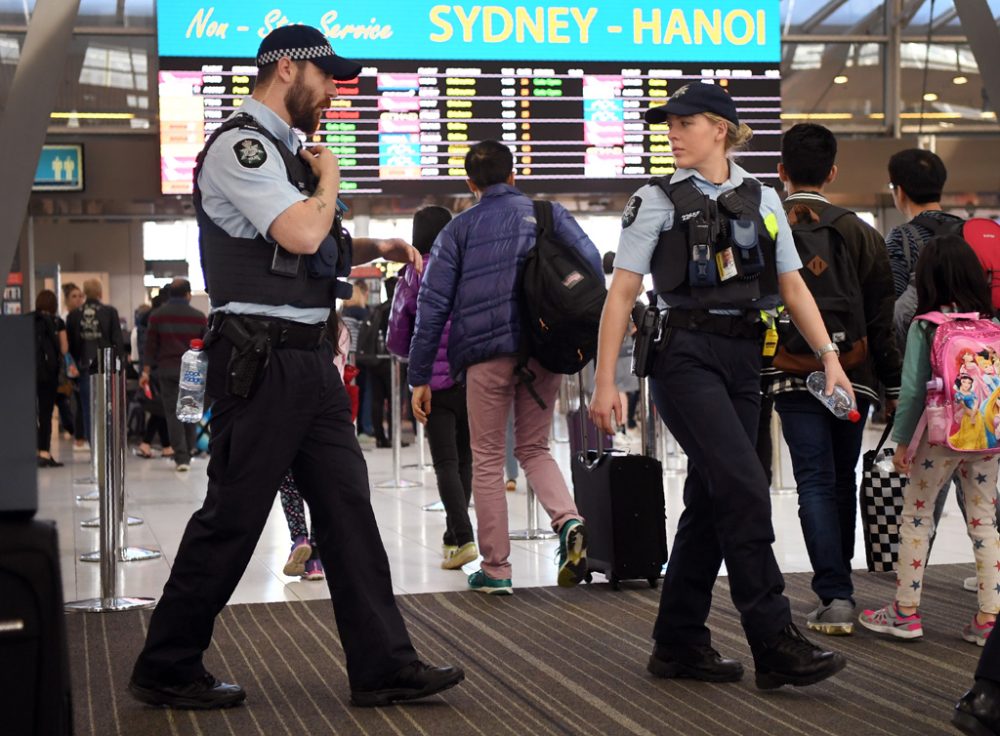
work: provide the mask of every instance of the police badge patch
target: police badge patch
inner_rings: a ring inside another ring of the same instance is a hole
[[[635,220],[642,203],[641,197],[637,196],[632,196],[624,208],[621,220],[622,229],[628,228]]]
[[[246,138],[241,140],[233,146],[237,159],[241,166],[248,168],[258,168],[264,164],[267,158],[266,152],[260,141],[250,138]]]

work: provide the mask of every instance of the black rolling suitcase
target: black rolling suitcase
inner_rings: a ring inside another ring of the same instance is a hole
[[[0,525],[0,711],[3,715],[0,733],[22,736],[59,736],[72,733],[73,727],[58,546],[55,523],[46,521],[2,521]]]
[[[607,577],[613,589],[617,590],[621,580],[645,579],[655,589],[668,554],[662,465],[655,458],[613,450],[588,450],[588,434],[585,421],[582,442],[585,450],[573,453],[571,461],[574,493],[579,513],[585,518],[587,532],[587,581],[591,582],[592,572],[600,572]],[[586,413],[585,400],[581,389],[581,411]]]

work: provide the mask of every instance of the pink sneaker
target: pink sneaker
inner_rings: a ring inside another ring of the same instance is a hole
[[[312,548],[306,536],[298,536],[293,538],[293,542],[290,554],[283,568],[283,574],[290,577],[295,577],[304,575],[306,562],[310,557],[312,553]]]
[[[321,562],[319,559],[310,559],[305,564],[304,571],[301,577],[305,580],[314,581],[323,580],[325,577],[325,572]]]
[[[896,604],[893,603],[883,608],[875,610],[865,610],[859,616],[859,623],[867,629],[902,639],[914,639],[921,638],[923,634],[921,619],[919,612],[905,616],[900,613]]]
[[[979,624],[976,616],[974,615],[970,623],[963,628],[962,637],[966,642],[973,643],[980,647],[984,647],[994,627],[993,620],[984,624]]]

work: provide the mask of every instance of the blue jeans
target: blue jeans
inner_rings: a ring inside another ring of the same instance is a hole
[[[798,492],[799,514],[803,534],[814,573],[812,587],[817,596],[824,601],[835,599],[853,600],[853,587],[851,579],[851,560],[853,555],[857,509],[857,480],[855,472],[861,448],[864,425],[869,406],[868,399],[858,397],[858,409],[863,419],[856,423],[838,419],[808,392],[796,391],[776,395],[775,407],[781,419],[784,438],[789,448]]]

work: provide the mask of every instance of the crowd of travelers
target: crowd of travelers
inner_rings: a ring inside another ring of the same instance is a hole
[[[750,175],[734,158],[753,136],[722,87],[693,81],[645,116],[669,136],[677,171],[638,188],[624,209],[618,247],[604,258],[570,212],[557,202],[544,209],[518,188],[513,156],[506,145],[489,139],[469,146],[464,165],[475,204],[458,213],[433,205],[414,212],[411,242],[354,238],[353,263],[381,257],[404,265],[385,285],[385,301],[363,280],[318,324],[306,276],[300,302],[284,301],[292,284],[246,309],[252,287],[207,268],[215,293],[244,294],[214,303],[211,319],[191,306],[191,284],[178,278],[136,316],[138,385],[148,414],[136,453],[150,458],[155,434],[180,473],[189,470],[198,445],[193,426],[175,419],[181,354],[209,330],[215,364],[229,352],[233,376],[245,358],[241,334],[267,336],[270,360],[241,394],[231,375],[213,421],[212,464],[257,446],[237,431],[250,416],[273,419],[266,397],[298,402],[294,376],[308,376],[319,343],[323,386],[343,384],[320,414],[306,414],[319,439],[287,437],[272,466],[252,480],[255,515],[237,535],[228,516],[227,479],[212,471],[207,505],[193,517],[129,689],[141,701],[178,707],[223,707],[243,701],[243,691],[198,669],[214,616],[240,573],[229,569],[205,610],[186,611],[199,555],[223,548],[236,568],[250,550],[278,490],[293,542],[284,573],[310,580],[328,579],[340,625],[368,605],[380,622],[382,670],[361,664],[363,633],[343,634],[355,705],[377,705],[423,697],[461,682],[460,668],[428,666],[417,660],[387,588],[388,570],[371,539],[374,581],[350,580],[372,600],[350,600],[327,564],[342,560],[350,529],[323,489],[322,447],[336,448],[350,475],[351,512],[367,530],[372,525],[357,435],[369,435],[377,448],[391,446],[395,412],[425,425],[445,517],[440,567],[466,571],[468,590],[489,595],[513,596],[517,574],[510,561],[507,496],[520,466],[558,535],[557,583],[572,588],[588,576],[588,543],[594,534],[548,444],[562,373],[527,339],[524,269],[544,237],[558,243],[572,266],[563,284],[610,280],[588,359],[597,358],[588,416],[609,435],[633,426],[638,384],[620,368],[637,333],[631,315],[653,309],[656,336],[647,361],[635,373],[647,377],[658,415],[688,456],[684,506],[666,568],[647,669],[654,677],[730,682],[742,679],[744,665],[714,649],[707,619],[721,563],[750,648],[759,689],[816,684],[846,667],[844,655],[808,640],[794,620],[774,553],[767,452],[759,452],[772,404],[780,420],[794,470],[802,532],[811,563],[815,606],[801,623],[817,635],[853,635],[856,624],[889,639],[912,640],[924,635],[920,608],[928,557],[947,492],[954,484],[976,560],[976,576],[960,583],[977,595],[965,621],[949,622],[959,639],[984,649],[975,684],[957,705],[952,722],[968,733],[1000,733],[1000,645],[991,635],[1000,606],[1000,537],[997,530],[997,449],[1000,435],[1000,355],[991,349],[958,351],[955,365],[941,368],[938,353],[956,322],[976,323],[989,336],[996,305],[976,247],[963,238],[963,220],[941,208],[947,170],[939,156],[921,148],[899,151],[888,162],[889,189],[905,221],[885,236],[828,194],[838,175],[836,137],[820,124],[797,124],[783,135],[778,173],[785,198]],[[243,138],[235,159],[224,163],[207,144],[197,199],[204,238],[211,249],[294,236],[289,222],[319,223],[320,250],[349,236],[322,195],[340,175],[328,151],[312,149],[301,154],[318,184],[296,192],[286,179],[302,162],[282,148],[270,173],[248,150],[280,151],[291,123],[308,132],[313,110],[274,90],[332,95],[330,82],[357,73],[351,62],[316,48],[306,27],[272,33],[307,56],[261,44],[259,89],[219,137]],[[38,467],[60,466],[50,443],[53,411],[78,448],[90,440],[89,376],[101,347],[130,353],[116,309],[103,302],[100,281],[88,279],[81,288],[64,283],[65,319],[51,290],[37,294]],[[866,423],[876,408],[890,421],[895,472],[910,479],[903,488],[896,583],[877,601],[858,601],[852,579],[858,504],[858,466]],[[288,207],[225,229],[220,201],[261,196],[278,182]],[[844,422],[815,398],[805,377],[823,370],[823,394],[848,396],[860,420]],[[390,400],[390,355],[405,358],[409,406]],[[941,431],[931,410],[940,392],[954,397],[956,424]]]

